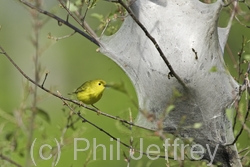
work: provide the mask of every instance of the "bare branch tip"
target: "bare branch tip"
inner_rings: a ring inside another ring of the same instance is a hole
[[[56,90],[58,91],[56,91],[59,96],[61,96],[63,95],[59,92],[61,91]]]
[[[45,77],[41,86],[43,89],[44,87],[44,85],[46,80],[49,73],[50,72],[46,72],[45,75]]]

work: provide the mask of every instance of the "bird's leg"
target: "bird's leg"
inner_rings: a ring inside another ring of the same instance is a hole
[[[100,111],[97,107],[92,104],[92,105],[96,110],[97,108],[97,115],[100,115],[101,112]]]

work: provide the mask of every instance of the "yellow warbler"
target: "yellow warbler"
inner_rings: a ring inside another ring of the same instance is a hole
[[[72,93],[70,94],[76,94],[78,100],[84,103],[85,104],[89,104],[96,108],[93,104],[100,100],[102,96],[103,92],[104,91],[106,86],[106,82],[103,80],[97,79],[95,80],[91,80],[84,83]]]

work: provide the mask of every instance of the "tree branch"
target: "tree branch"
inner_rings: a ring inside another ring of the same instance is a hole
[[[7,161],[12,164],[18,167],[23,167],[21,165],[16,162],[5,156],[1,153],[0,154],[0,158]]]
[[[162,50],[155,39],[148,31],[144,25],[139,21],[127,5],[121,0],[111,0],[111,2],[118,3],[125,8],[128,13],[133,19],[137,24],[143,31],[145,34],[151,41],[154,45],[158,52],[159,52],[160,56],[163,60],[169,69],[170,71],[169,76],[174,76],[182,86],[186,89],[187,89],[187,87],[185,83],[183,81],[177,74],[174,70],[170,63],[166,57]]]
[[[0,52],[0,54],[2,54],[6,56],[7,58],[20,73],[29,81],[40,88],[41,89],[50,94],[60,99],[62,99],[66,101],[70,102],[94,112],[112,119],[117,120],[123,123],[125,123],[132,126],[147,130],[152,131],[151,129],[148,129],[142,126],[134,124],[134,123],[120,118],[115,116],[110,115],[106,113],[100,111],[96,109],[89,107],[86,105],[77,101],[61,96],[55,93],[44,87],[44,86],[37,83],[24,73],[18,65],[16,64],[2,47],[0,44],[0,50],[3,52]]]
[[[101,128],[97,125],[93,123],[87,119],[83,116],[82,116],[80,112],[77,112],[71,107],[70,106],[63,98],[60,99],[64,102],[62,103],[65,104],[70,110],[71,111],[78,115],[79,118],[81,118],[83,123],[85,123],[85,122],[89,124],[100,131],[113,139],[117,142],[118,142],[127,148],[131,149],[135,152],[141,153],[141,154],[149,156],[153,156],[155,155],[146,152],[142,152],[141,150],[134,149],[132,145],[127,144],[124,142],[115,137],[108,132],[102,128]],[[159,158],[164,158],[164,159],[166,158],[173,159],[175,158],[169,157],[165,157],[165,155],[159,155]],[[63,97],[60,94],[59,92],[59,96]]]
[[[241,135],[244,129],[244,127],[246,123],[246,122],[248,119],[249,114],[250,110],[250,102],[247,98],[246,100],[248,100],[248,104],[246,101],[247,105],[247,109],[245,117],[240,130],[238,134],[236,136],[233,142],[229,144],[226,144],[226,146],[234,145],[237,141],[238,139]],[[245,79],[244,83],[246,86],[246,91],[249,87],[249,84],[248,73],[245,74]],[[248,93],[248,91],[245,92]]]
[[[68,20],[64,20],[53,14],[49,12],[35,6],[30,3],[23,0],[19,0],[20,2],[34,10],[38,11],[38,12],[48,16],[58,21],[58,23],[61,23],[67,26],[75,31],[89,40],[95,44],[99,47],[100,46],[98,41],[97,40],[86,33],[82,31],[70,23],[69,24]]]

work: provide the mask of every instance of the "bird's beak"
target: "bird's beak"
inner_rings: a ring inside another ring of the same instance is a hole
[[[107,88],[111,87],[111,86],[107,84],[103,87]]]

